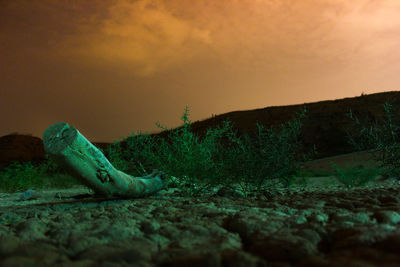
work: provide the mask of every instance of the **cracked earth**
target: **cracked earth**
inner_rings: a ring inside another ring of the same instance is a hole
[[[188,197],[176,188],[161,191],[151,197],[135,199],[97,199],[92,196],[89,189],[81,188],[70,191],[57,191],[37,192],[27,199],[21,198],[22,194],[0,194],[0,266],[200,266],[241,266],[245,267],[272,266],[399,266],[400,258],[400,186],[397,181],[387,180],[372,183],[364,187],[349,188],[339,185],[326,185],[318,182],[307,188],[295,187],[290,193],[282,188],[255,193],[245,198],[236,190],[220,187],[196,197]]]

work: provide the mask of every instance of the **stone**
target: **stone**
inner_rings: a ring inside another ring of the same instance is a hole
[[[74,177],[85,185],[93,190],[97,196],[130,198],[141,197],[151,195],[157,192],[163,188],[165,176],[162,171],[155,170],[149,175],[142,177],[134,177],[116,169],[108,160],[101,151],[83,136],[75,127],[71,126],[64,122],[59,122],[52,125],[45,130],[43,134],[43,143],[45,152],[49,155],[49,159],[53,160],[57,164],[65,169]]]

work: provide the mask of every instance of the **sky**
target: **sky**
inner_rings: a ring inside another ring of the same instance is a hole
[[[180,127],[185,106],[189,106],[189,120],[193,122],[228,112],[337,99],[400,89],[400,1],[396,0],[156,0],[34,0],[0,0],[0,136],[15,132],[41,137],[46,128],[57,122],[63,121],[75,127],[91,142],[115,142],[135,132],[154,133],[162,131],[155,123],[159,122],[164,128]]]

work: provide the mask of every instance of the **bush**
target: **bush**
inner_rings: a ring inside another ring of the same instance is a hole
[[[258,137],[254,144],[246,134],[243,142],[231,132],[229,134],[230,141],[234,142],[238,145],[230,149],[221,151],[220,154],[224,163],[223,167],[226,174],[232,177],[232,182],[240,182],[240,185],[245,194],[249,191],[250,186],[256,186],[258,192],[264,183],[272,180],[277,179],[290,189],[293,179],[298,173],[300,165],[298,162],[307,160],[308,156],[297,157],[299,149],[299,143],[296,136],[300,133],[301,123],[295,119],[291,122],[288,122],[288,128],[281,124],[281,132],[274,131],[272,127],[264,132],[263,127],[257,123],[258,131]],[[305,108],[299,118],[304,118]]]
[[[38,169],[30,162],[23,163],[19,162],[12,162],[8,167],[1,170],[0,175],[0,188],[7,188],[12,191],[26,190],[27,188],[34,187],[41,187],[45,185],[45,181],[41,178],[43,173],[42,170]]]
[[[349,141],[357,150],[363,150],[372,146],[379,152],[370,158],[381,162],[380,168],[384,168],[384,176],[393,176],[400,177],[400,146],[398,141],[399,127],[393,124],[391,114],[391,104],[387,101],[383,106],[385,110],[387,119],[381,126],[375,119],[375,124],[368,127],[362,126],[361,134],[363,135],[356,142],[352,135],[348,133]],[[356,116],[354,120],[350,109],[349,116],[355,122],[357,126],[361,124]]]
[[[245,193],[249,191],[250,185],[256,185],[259,191],[264,182],[270,179],[279,178],[289,187],[292,181],[293,176],[298,173],[298,161],[300,157],[295,158],[299,143],[295,140],[301,126],[298,120],[288,123],[288,129],[281,125],[282,131],[278,134],[271,129],[263,134],[263,127],[257,123],[259,136],[256,143],[252,142],[248,136],[244,136],[245,144],[233,132],[229,121],[223,121],[223,127],[214,130],[208,129],[205,138],[199,143],[199,138],[190,132],[190,122],[188,118],[188,106],[182,116],[183,127],[170,132],[169,136],[172,142],[167,142],[162,139],[157,141],[147,136],[135,138],[131,138],[128,144],[129,149],[122,151],[116,142],[112,152],[112,164],[127,170],[129,165],[139,164],[141,170],[145,171],[145,166],[156,166],[162,169],[169,177],[169,183],[186,190],[193,195],[219,184],[230,185],[235,182],[239,183]],[[229,141],[234,145],[223,147],[219,141],[227,130]],[[167,129],[156,123],[159,128]],[[300,117],[304,117],[305,108]],[[144,140],[146,140],[146,146],[143,146]],[[308,159],[304,155],[303,160]],[[139,171],[136,165],[135,169]]]

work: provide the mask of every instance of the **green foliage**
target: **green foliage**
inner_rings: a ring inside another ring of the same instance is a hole
[[[227,123],[223,129],[218,128],[213,131],[208,129],[205,137],[200,144],[199,139],[190,132],[190,121],[188,121],[188,109],[186,106],[182,119],[184,123],[182,128],[171,131],[170,136],[173,141],[171,144],[164,140],[155,140],[147,135],[147,147],[139,147],[142,140],[138,138],[130,139],[129,147],[126,151],[121,153],[125,159],[129,158],[127,164],[135,162],[140,164],[140,159],[145,159],[144,163],[140,166],[144,171],[146,166],[156,166],[161,169],[168,175],[170,184],[185,188],[192,196],[194,192],[199,192],[216,184],[216,180],[220,177],[219,173],[220,163],[214,161],[215,156],[218,152],[218,146],[217,139],[221,138],[223,133],[226,131]],[[167,130],[167,129],[156,122],[157,127]]]
[[[23,163],[17,162],[13,162],[6,168],[1,170],[0,188],[7,188],[12,191],[24,190],[26,187],[39,186],[43,186],[45,182],[41,178],[42,171],[36,168],[31,162]]]
[[[230,177],[230,183],[234,182],[239,184],[245,196],[252,186],[256,186],[257,190],[260,190],[267,180],[277,179],[284,183],[289,189],[294,177],[299,172],[299,163],[295,156],[299,148],[299,144],[295,138],[300,132],[301,124],[296,118],[293,122],[289,122],[287,127],[281,124],[281,130],[279,133],[270,128],[264,132],[263,126],[257,123],[258,131],[258,137],[255,143],[251,141],[250,137],[246,135],[243,136],[243,141],[239,138],[231,131],[228,135],[230,141],[237,144],[229,149],[221,150],[219,154],[223,163],[221,168],[225,178]],[[300,115],[300,118],[304,117],[305,108]],[[306,160],[307,156],[303,156],[301,160]]]
[[[368,127],[363,126],[360,132],[363,136],[357,143],[349,133],[350,143],[356,148],[360,150],[373,146],[379,153],[378,153],[370,158],[381,162],[380,168],[385,168],[385,175],[399,177],[400,175],[400,145],[398,141],[399,126],[393,124],[391,113],[392,105],[387,101],[383,106],[385,110],[387,119],[382,125],[378,124],[375,120],[375,124]],[[357,125],[361,125],[355,116],[355,121]],[[350,118],[353,119],[352,113],[350,109]]]
[[[120,165],[122,169],[132,163],[139,163],[141,159],[146,159],[146,163],[140,166],[144,170],[143,166],[150,162],[160,168],[168,175],[170,184],[180,187],[193,196],[218,184],[229,185],[233,183],[238,183],[246,194],[251,185],[256,185],[259,191],[265,180],[277,178],[284,180],[285,184],[289,187],[293,177],[297,174],[298,168],[295,156],[298,145],[295,137],[299,132],[301,125],[297,120],[288,123],[288,128],[282,127],[281,133],[277,134],[271,129],[264,133],[261,125],[257,124],[259,135],[256,144],[253,144],[248,136],[244,136],[244,143],[233,132],[229,121],[223,121],[223,127],[214,130],[208,129],[205,138],[200,142],[199,138],[190,132],[190,122],[188,118],[188,106],[182,116],[183,126],[170,132],[170,138],[174,141],[170,143],[163,140],[148,140],[146,147],[139,147],[140,138],[130,139],[129,148],[123,152],[116,147],[118,156],[112,159],[112,164],[117,166],[121,163],[120,159],[123,158],[127,160],[125,164]],[[227,130],[230,141],[236,145],[229,148],[223,148],[219,141]],[[159,128],[169,130],[159,124],[155,123]],[[300,116],[304,116],[305,109]],[[152,139],[147,135],[145,139]]]
[[[0,190],[7,192],[11,192],[24,191],[28,189],[40,189],[48,186],[53,187],[69,187],[80,183],[72,177],[65,174],[65,170],[61,168],[55,163],[50,160],[47,162],[39,165],[28,162],[13,162],[6,168],[0,169]],[[63,179],[54,179],[56,175],[61,177]]]
[[[110,161],[116,168],[133,176],[139,177],[147,175],[154,168],[162,170],[167,176],[167,186],[179,187],[192,196],[219,185],[231,186],[236,183],[240,186],[245,197],[254,186],[259,191],[267,186],[273,186],[270,181],[277,179],[290,189],[295,177],[326,175],[326,173],[301,172],[304,162],[309,159],[310,155],[299,155],[300,144],[297,138],[302,125],[299,120],[305,117],[306,108],[299,114],[299,119],[295,118],[286,125],[280,125],[280,132],[272,127],[265,130],[263,126],[257,123],[258,135],[254,138],[244,135],[240,137],[233,131],[231,122],[227,120],[222,122],[222,127],[207,130],[205,137],[201,139],[190,131],[191,123],[188,118],[188,106],[181,118],[184,126],[170,131],[167,139],[157,139],[147,134],[143,135],[135,133],[126,138],[127,148],[122,148],[120,141],[116,141],[108,147]],[[388,122],[381,128],[375,127],[364,128],[360,131],[364,138],[357,138],[358,143],[349,134],[349,142],[359,149],[374,146],[383,152],[382,156],[378,158],[386,169],[377,169],[359,170],[347,168],[343,171],[335,166],[335,173],[339,181],[349,186],[363,185],[382,172],[392,175],[400,174],[399,146],[396,139],[398,127],[393,125],[390,115],[390,105],[385,103],[385,109],[388,115]],[[0,171],[0,188],[7,191],[16,191],[47,186],[69,186],[80,183],[50,160],[48,162],[36,167],[29,163],[23,164],[16,163],[7,168]],[[228,137],[228,145],[222,145],[221,141],[224,136]],[[356,119],[356,126],[361,126],[360,122]],[[167,129],[157,123],[158,128]],[[350,109],[350,118],[353,118]]]

